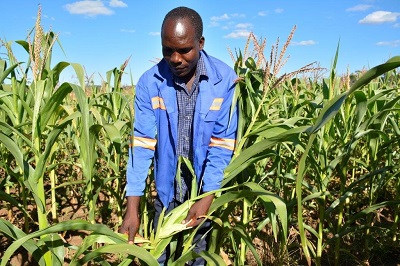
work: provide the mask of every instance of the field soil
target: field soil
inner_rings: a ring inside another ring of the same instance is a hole
[[[68,200],[66,197],[58,207],[59,219],[53,223],[78,219],[87,220],[87,208],[82,204],[82,200],[77,196],[71,195]],[[20,229],[24,230],[24,217],[22,212],[16,207],[9,209],[3,201],[0,210],[0,218],[7,220]],[[37,265],[30,254],[23,248],[19,248],[8,263],[13,266],[26,265]],[[89,233],[82,231],[69,231],[67,232],[63,232],[60,236],[66,245],[76,246],[80,246],[84,237]],[[107,211],[106,212],[97,216],[96,222],[106,224],[112,226],[116,226],[118,223],[118,218],[115,212]],[[12,244],[12,240],[0,234],[0,258],[2,257],[6,249]],[[109,205],[109,200],[107,196],[103,194],[99,194],[98,204],[103,207]],[[74,254],[72,250],[66,248],[66,261],[65,265],[68,265],[68,261]],[[33,205],[28,205],[27,209],[31,215],[35,215],[36,211],[36,207]],[[29,224],[29,233],[38,230],[38,226],[35,224]],[[117,228],[109,227],[113,230]],[[49,205],[47,209],[51,209]]]
[[[299,248],[300,242],[298,231],[294,226],[290,230],[286,254],[279,254],[280,249],[279,242],[274,239],[272,231],[267,226],[254,238],[253,244],[263,262],[263,265],[307,265],[304,256]],[[400,266],[400,250],[397,245],[391,245],[381,242],[388,238],[376,239],[376,242],[371,243],[375,248],[369,251],[370,255],[369,260],[362,260],[363,257],[364,247],[356,243],[362,243],[362,239],[352,239],[348,238],[341,246],[353,255],[351,256],[342,256],[343,264],[339,265],[355,265]],[[67,190],[60,192],[57,196],[57,202],[60,204],[57,206],[58,218],[54,223],[79,219],[88,220],[87,216],[88,212],[78,190]],[[113,206],[110,206],[110,199],[107,195],[100,193],[97,203],[99,212],[97,213],[96,222],[104,224],[108,226],[113,230],[117,230],[118,222],[118,217]],[[7,220],[20,229],[24,230],[24,217],[22,212],[16,207],[10,208],[3,200],[0,210],[0,218]],[[60,236],[66,245],[76,246],[80,246],[83,240],[88,233],[83,231],[70,231],[63,232]],[[9,265],[17,266],[22,265],[37,265],[31,256],[25,249],[19,248],[12,257]],[[0,258],[2,257],[6,249],[12,244],[12,240],[0,234]],[[316,229],[318,222],[318,217],[312,213],[304,213],[308,223]],[[323,255],[323,265],[333,265],[332,254],[328,253],[333,249],[326,249]],[[376,222],[377,226],[382,225],[389,217],[383,210],[378,213]],[[69,265],[69,259],[73,258],[74,253],[72,249],[66,249],[65,258],[65,265]],[[246,257],[248,265],[257,265],[252,253],[249,251]],[[221,256],[228,266],[232,264],[228,254],[222,251]],[[28,232],[33,232],[39,229],[36,223],[29,223]],[[35,216],[36,212],[35,205],[31,204],[27,208],[29,214]],[[108,260],[111,264],[116,261],[117,257],[109,256]],[[16,190],[9,193],[14,196],[17,195]],[[37,221],[37,217],[32,217],[32,221]],[[50,201],[46,209],[50,210]],[[261,217],[265,215],[265,213],[260,212]],[[52,217],[49,213],[49,221]],[[258,225],[254,224],[254,228]]]

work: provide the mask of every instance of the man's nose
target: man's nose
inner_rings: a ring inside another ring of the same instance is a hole
[[[177,52],[175,50],[171,56],[170,60],[172,61],[170,62],[176,63],[180,63],[181,61],[181,55]]]

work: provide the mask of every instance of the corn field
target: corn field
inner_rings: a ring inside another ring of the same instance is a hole
[[[27,263],[31,265],[158,265],[157,259],[169,244],[175,252],[168,265],[181,265],[198,256],[204,257],[209,265],[395,265],[400,262],[400,224],[399,217],[400,195],[400,73],[400,56],[394,56],[384,63],[367,70],[343,76],[336,75],[336,64],[340,57],[339,43],[328,76],[321,75],[322,69],[313,63],[290,73],[278,74],[287,61],[285,54],[295,30],[291,32],[285,44],[280,49],[278,40],[266,55],[266,40],[258,40],[251,34],[244,49],[230,51],[238,77],[234,102],[240,109],[238,137],[233,158],[226,170],[224,179],[206,218],[213,222],[209,249],[199,254],[194,253],[192,240],[196,230],[187,228],[181,224],[193,202],[208,194],[196,195],[164,217],[156,234],[153,230],[153,201],[155,193],[150,169],[146,194],[142,199],[140,237],[135,238],[136,245],[127,245],[127,236],[117,233],[125,207],[125,168],[134,118],[133,108],[134,87],[121,87],[121,79],[129,60],[106,73],[106,79],[99,87],[87,79],[83,67],[77,63],[51,61],[53,49],[58,49],[58,37],[53,31],[45,32],[41,26],[39,9],[36,24],[27,39],[13,42],[1,40],[0,49],[0,235],[0,266]],[[65,68],[73,68],[78,82],[60,82],[60,77]],[[16,59],[12,50],[16,44],[26,50],[26,58]]]

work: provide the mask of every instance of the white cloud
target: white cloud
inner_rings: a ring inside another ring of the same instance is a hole
[[[260,11],[259,13],[258,11],[258,16],[267,16],[268,12],[266,11]]]
[[[154,36],[160,36],[161,35],[160,32],[149,32],[149,35]]]
[[[232,24],[234,24],[235,23],[231,20],[238,18],[243,18],[246,16],[243,14],[236,13],[230,14],[224,13],[226,14],[224,14],[220,16],[214,16],[210,18],[209,28],[210,27],[220,27],[223,29],[229,29]]]
[[[211,21],[209,25],[209,27],[217,27],[221,24],[215,21]]]
[[[368,15],[359,21],[360,24],[378,24],[392,22],[396,22],[397,19],[400,15],[400,13],[396,13],[387,11],[377,11]]]
[[[371,5],[359,4],[361,5],[357,5],[353,7],[349,8],[346,9],[347,12],[352,12],[365,11],[371,8],[373,6]]]
[[[69,13],[74,14],[78,14],[90,16],[105,15],[112,15],[114,12],[110,9],[104,6],[103,2],[99,1],[86,0],[82,1],[78,1],[71,4],[67,4],[64,6]]]
[[[292,42],[291,45],[298,46],[309,46],[317,44],[318,43],[313,40],[306,40],[304,41],[296,42]]]
[[[230,19],[229,15],[225,13],[226,14],[224,14],[220,16],[214,16],[210,18],[212,22],[213,20],[214,22],[217,21],[229,20]]]
[[[231,14],[230,17],[231,18],[243,18],[246,16],[244,14],[234,13],[235,14]]]
[[[377,42],[376,45],[379,46],[384,46],[399,47],[400,45],[400,40],[395,40],[393,41],[385,41]]]
[[[137,31],[133,29],[132,29],[123,29],[119,30],[122,32],[133,33]]]
[[[280,8],[278,8],[274,10],[274,12],[279,14],[282,13],[283,13],[284,9]]]
[[[109,4],[112,7],[127,7],[128,5],[122,1],[118,0],[111,0]]]
[[[239,29],[244,29],[252,27],[252,24],[250,23],[240,23],[235,26],[235,27]]]
[[[212,22],[213,20],[214,22],[218,21],[225,21],[235,18],[241,18],[245,17],[245,15],[236,13],[232,14],[225,14],[227,13],[224,14],[220,16],[214,16],[210,18]]]
[[[224,36],[224,38],[231,38],[235,39],[242,38],[248,38],[251,32],[245,29],[238,29],[240,30],[236,30]]]

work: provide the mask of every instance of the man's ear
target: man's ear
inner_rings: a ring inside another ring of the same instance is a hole
[[[205,43],[205,38],[202,36],[200,39],[199,43],[200,49],[201,50],[203,50]]]

